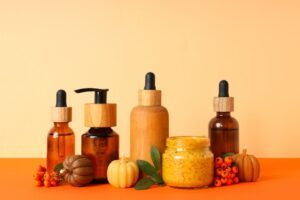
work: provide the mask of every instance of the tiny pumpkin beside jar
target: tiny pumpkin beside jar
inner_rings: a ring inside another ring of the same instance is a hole
[[[91,160],[87,157],[83,155],[72,155],[74,156],[69,156],[65,159],[63,163],[64,169],[62,170],[62,174],[64,178],[65,181],[70,185],[79,187],[84,186],[90,183],[94,178],[94,171],[93,166]]]
[[[120,159],[121,160],[115,160],[110,163],[107,170],[107,178],[109,183],[113,186],[119,188],[126,188],[131,187],[137,182],[139,175],[139,170],[137,164],[133,161],[128,158],[126,158],[124,153]]]
[[[258,160],[255,156],[247,154],[247,149],[243,149],[243,153],[242,154],[238,154],[234,156],[234,160],[237,165],[239,169],[239,177],[240,181],[249,182],[255,182],[259,178],[260,172],[260,165]]]

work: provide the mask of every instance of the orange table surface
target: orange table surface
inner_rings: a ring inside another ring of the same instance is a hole
[[[137,191],[133,188],[125,189],[118,189],[113,187],[108,184],[93,185],[79,188],[66,185],[48,188],[34,186],[33,177],[35,170],[39,164],[45,165],[45,159],[10,159],[2,158],[0,161],[1,178],[0,179],[0,191],[1,199],[23,199],[56,200],[60,199],[71,200],[104,199],[108,200],[112,199],[149,200],[168,199],[172,200],[177,199],[185,200],[194,199],[215,199],[217,200],[228,199],[232,200],[237,199],[287,199],[300,199],[299,195],[300,189],[300,158],[290,159],[260,159],[261,167],[261,175],[258,182],[250,183],[242,183],[235,185],[217,188],[195,189],[177,189],[166,186],[162,187],[155,187],[142,191]]]

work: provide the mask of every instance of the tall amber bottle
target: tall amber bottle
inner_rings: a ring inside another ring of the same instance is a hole
[[[150,150],[152,144],[157,147],[162,154],[165,150],[166,144],[166,140],[169,135],[169,117],[167,109],[161,105],[161,90],[156,90],[155,81],[155,75],[150,72],[146,74],[145,81],[145,85],[144,90],[139,90],[139,105],[133,108],[131,113],[130,124],[130,154],[132,160],[136,160],[140,159],[149,161],[151,164]]]
[[[219,96],[214,98],[214,111],[218,114],[209,122],[209,135],[211,143],[211,149],[215,157],[221,156],[225,153],[239,153],[239,125],[237,120],[230,115],[234,110],[234,98],[229,96],[229,88],[227,80],[222,80],[219,84]]]
[[[74,91],[78,93],[87,92],[95,92],[95,101],[92,105],[91,103],[85,104],[85,126],[90,128],[87,132],[82,135],[82,154],[88,156],[91,160],[93,162],[93,166],[95,170],[95,182],[103,183],[107,182],[107,168],[111,161],[115,160],[119,158],[119,135],[110,127],[116,126],[116,104],[108,104],[106,98],[107,100],[107,93],[108,89],[86,88],[81,89]]]
[[[66,100],[66,92],[63,90],[58,90],[56,96],[56,106],[52,110],[52,120],[54,123],[54,125],[51,129],[48,134],[47,141],[47,169],[49,172],[53,171],[56,165],[63,162],[66,156],[73,155],[75,154],[75,137],[72,129],[67,125],[72,119],[72,107],[67,107]]]

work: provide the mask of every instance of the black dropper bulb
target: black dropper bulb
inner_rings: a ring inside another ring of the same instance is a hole
[[[156,90],[155,81],[155,74],[151,72],[148,72],[145,77],[145,85],[144,90]]]
[[[225,80],[221,80],[219,83],[219,97],[229,97],[229,85],[227,81]]]
[[[67,107],[66,98],[66,92],[63,90],[58,90],[56,94],[56,107]]]

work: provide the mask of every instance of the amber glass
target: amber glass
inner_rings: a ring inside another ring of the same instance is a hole
[[[72,129],[69,127],[67,122],[60,123],[56,122],[55,121],[53,128],[49,131],[47,141],[47,168],[49,172],[53,171],[55,166],[58,164],[63,162],[66,157],[66,156],[75,154],[75,137]]]
[[[95,182],[107,182],[107,168],[111,161],[115,160],[119,158],[119,138],[118,134],[114,132],[112,128],[91,128],[88,132],[82,135],[82,154],[88,156],[92,160],[95,171]]]
[[[220,156],[221,156],[225,153],[229,153],[230,152],[235,153],[239,153],[239,128],[238,121],[232,117],[231,118],[230,112],[217,112],[217,116],[210,121],[209,126],[209,136],[211,144],[211,149],[215,157]]]

